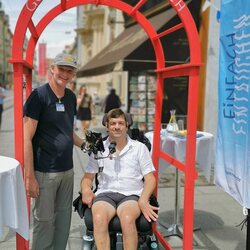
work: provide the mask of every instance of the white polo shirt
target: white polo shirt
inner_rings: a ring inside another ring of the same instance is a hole
[[[98,175],[98,182],[99,180],[98,189],[95,195],[105,192],[118,192],[125,195],[136,195],[140,196],[142,192],[143,188],[143,177],[147,174],[151,172],[155,171],[152,161],[150,153],[147,147],[142,143],[138,141],[133,140],[127,135],[128,142],[119,155],[112,159],[109,158],[100,160],[95,160],[92,153],[89,159],[86,169],[85,173],[98,173],[100,168],[104,167],[102,171]],[[110,144],[108,139],[104,141],[104,145],[105,151],[102,156],[108,155],[108,147]]]

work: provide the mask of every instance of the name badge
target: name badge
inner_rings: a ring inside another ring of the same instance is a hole
[[[56,111],[61,112],[65,112],[65,107],[63,103],[56,103]]]

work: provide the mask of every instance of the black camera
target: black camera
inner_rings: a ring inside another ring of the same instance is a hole
[[[97,156],[98,152],[103,152],[105,151],[102,138],[102,134],[97,132],[92,132],[94,131],[87,130],[86,135],[86,141],[81,147],[82,150],[86,152],[90,155],[92,153]]]
[[[110,157],[108,158],[113,158],[112,153],[113,155],[116,151],[116,142],[111,142],[108,148],[109,150],[109,152],[107,156],[103,156],[102,153],[105,151],[103,141],[102,134],[97,132],[94,132],[90,130],[87,130],[86,135],[86,142],[84,142],[81,146],[81,150],[83,150],[83,152],[87,152],[90,156],[93,152],[95,160],[102,159]],[[98,154],[99,152],[99,156]]]

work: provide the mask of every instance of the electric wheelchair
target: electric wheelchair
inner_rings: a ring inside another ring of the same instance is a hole
[[[79,213],[80,217],[84,219],[86,227],[86,232],[83,238],[83,250],[87,250],[96,249],[94,242],[93,231],[93,225],[92,214],[91,209],[82,203],[81,194],[73,203],[74,209]],[[158,239],[155,236],[152,229],[152,223],[148,222],[142,213],[136,221],[137,230],[138,234],[138,249],[153,249],[159,249]],[[123,250],[123,243],[122,232],[120,222],[118,216],[116,216],[109,222],[109,230],[110,238],[111,250]],[[106,138],[101,138],[101,134],[99,133],[89,131],[86,135],[86,140],[89,142],[87,146],[85,146],[85,152],[97,154],[98,151],[104,150],[102,143]],[[151,145],[148,139],[144,136],[142,132],[137,129],[132,129],[130,128],[133,122],[131,115],[126,113],[126,119],[129,127],[128,133],[131,138],[143,142],[148,148],[150,152],[151,148]],[[155,206],[159,206],[156,197],[152,195],[150,199],[151,205]],[[98,184],[97,174],[95,180],[95,188],[94,193],[97,188]],[[106,114],[103,118],[102,123],[105,127],[106,123]],[[110,148],[110,153],[114,152],[114,148]]]

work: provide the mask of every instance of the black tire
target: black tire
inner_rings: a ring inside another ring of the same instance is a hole
[[[91,242],[84,241],[83,244],[82,250],[93,250],[93,249],[92,246],[93,248],[93,243]]]

